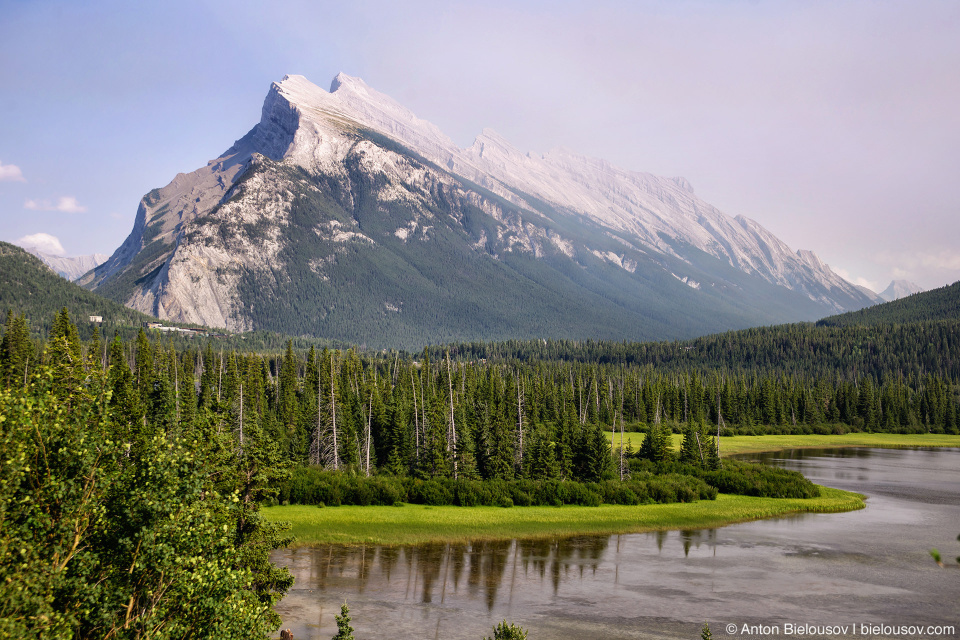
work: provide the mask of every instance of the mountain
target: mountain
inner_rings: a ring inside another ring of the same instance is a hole
[[[377,346],[415,348],[427,343],[540,337],[630,339],[681,338],[748,326],[818,318],[830,313],[863,307],[879,301],[836,275],[810,251],[795,252],[753,220],[728,216],[697,197],[687,180],[621,170],[606,162],[559,149],[544,155],[522,154],[493,131],[485,130],[470,147],[461,150],[437,128],[359,80],[340,73],[328,92],[295,75],[270,86],[259,123],[218,158],[142,198],[132,232],[108,261],[80,280],[85,287],[161,318],[240,330],[265,329],[297,335],[315,335]]]
[[[817,322],[818,326],[836,326],[890,324],[902,324],[926,322],[960,321],[960,281],[951,285],[911,295],[907,297],[849,313],[828,317]]]
[[[882,292],[879,295],[883,300],[889,302],[915,294],[924,291],[920,286],[905,280],[893,280],[887,288]]]
[[[5,242],[0,242],[0,272],[3,276],[0,280],[0,311],[5,319],[7,311],[25,315],[34,330],[48,328],[55,314],[66,306],[73,320],[79,324],[87,322],[89,316],[101,316],[105,327],[138,326],[143,322],[157,320],[117,303],[90,292],[56,274],[41,260],[22,248]]]
[[[56,273],[70,281],[75,281],[88,272],[106,261],[110,257],[103,254],[94,254],[72,257],[57,256],[45,253],[34,248],[27,248],[28,252],[36,256]]]

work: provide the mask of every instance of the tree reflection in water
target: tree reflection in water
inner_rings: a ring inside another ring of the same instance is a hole
[[[595,573],[610,542],[610,536],[592,536],[556,539],[489,541],[467,543],[433,544],[399,547],[323,545],[319,547],[290,550],[290,565],[295,569],[304,566],[298,559],[308,556],[306,575],[297,575],[299,585],[309,584],[317,591],[332,592],[348,590],[364,593],[373,575],[376,583],[406,580],[404,600],[413,598],[422,603],[443,603],[447,595],[458,593],[464,583],[471,598],[482,597],[488,610],[492,610],[502,589],[509,588],[511,597],[519,574],[524,580],[536,575],[542,582],[547,580],[556,594],[564,577],[573,569],[583,578],[585,570]]]
[[[955,544],[960,506],[957,451],[887,450],[865,453],[845,450],[832,455],[784,456],[781,466],[801,466],[810,479],[871,495],[872,508],[846,514],[814,514],[759,521],[717,530],[691,530],[573,538],[429,545],[416,547],[336,546],[277,550],[271,558],[292,571],[297,582],[277,609],[299,639],[324,640],[336,633],[335,615],[346,598],[363,637],[479,638],[503,618],[515,622],[541,636],[569,640],[585,637],[633,638],[642,637],[696,637],[703,619],[752,618],[762,609],[786,617],[800,607],[812,617],[829,621],[847,613],[851,597],[889,623],[919,615],[935,624],[956,622],[942,605],[944,594],[956,602],[957,582],[924,562],[904,563],[903,558],[926,548],[923,541],[936,535],[945,544]],[[676,605],[679,600],[699,603],[695,615]],[[868,472],[869,479],[843,482],[837,476],[858,478]],[[797,584],[805,585],[807,596],[795,593]]]

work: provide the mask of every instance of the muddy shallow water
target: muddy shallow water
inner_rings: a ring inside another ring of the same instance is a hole
[[[336,632],[334,617],[344,599],[349,603],[356,638],[482,638],[503,618],[528,629],[531,639],[602,638],[697,638],[703,621],[709,621],[714,638],[819,637],[788,632],[788,625],[846,625],[848,631],[835,637],[871,637],[861,625],[954,625],[955,634],[923,637],[960,637],[960,569],[938,569],[927,552],[936,546],[951,563],[960,552],[960,450],[839,449],[791,451],[750,457],[797,470],[818,483],[867,494],[867,509],[841,514],[809,514],[740,524],[717,529],[474,544],[401,547],[353,547],[327,546],[276,551],[272,559],[291,568],[297,583],[278,607],[285,628],[292,628],[295,638],[331,638]],[[744,624],[767,626],[758,633],[741,634]],[[727,625],[737,625],[737,633],[727,634]]]

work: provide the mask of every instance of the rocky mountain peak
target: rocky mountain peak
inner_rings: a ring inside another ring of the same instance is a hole
[[[494,130],[484,129],[469,148],[461,149],[437,127],[358,78],[339,73],[326,91],[300,75],[288,75],[270,86],[259,123],[219,157],[143,197],[131,235],[108,261],[83,278],[84,285],[159,317],[243,330],[259,328],[345,339],[366,339],[390,327],[408,336],[388,338],[410,346],[411,335],[465,339],[548,335],[597,336],[663,339],[759,323],[817,318],[834,311],[859,308],[876,301],[840,278],[811,253],[796,252],[752,219],[730,217],[695,195],[688,181],[621,169],[608,162],[560,148],[545,154],[522,152]],[[356,287],[357,273],[370,280],[371,287]]]
[[[362,79],[356,77],[350,76],[343,72],[339,72],[333,79],[330,86],[329,93],[336,93],[341,87],[346,86],[349,88],[369,88]]]
[[[893,280],[885,290],[879,294],[882,299],[888,302],[912,295],[924,291],[922,287],[912,282],[904,280]]]

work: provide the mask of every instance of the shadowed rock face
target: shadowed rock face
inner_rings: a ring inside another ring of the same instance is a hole
[[[753,220],[729,217],[698,198],[687,180],[625,171],[601,161],[558,149],[544,155],[523,154],[494,132],[486,129],[469,148],[460,149],[437,128],[356,78],[339,74],[328,92],[295,75],[270,86],[259,124],[218,158],[142,198],[132,233],[113,255],[80,283],[156,317],[239,330],[263,328],[392,346],[416,346],[428,330],[435,340],[553,336],[631,339],[674,338],[753,325],[813,318],[874,303],[869,295],[838,277],[811,252],[794,252]]]

